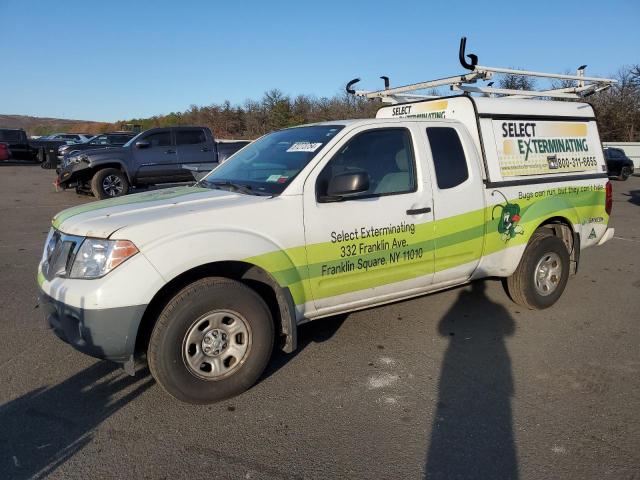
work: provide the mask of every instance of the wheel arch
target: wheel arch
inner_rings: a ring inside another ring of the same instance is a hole
[[[227,278],[241,282],[254,290],[265,301],[271,312],[274,321],[276,334],[282,341],[279,348],[288,353],[295,351],[297,344],[297,338],[295,304],[289,288],[280,286],[271,274],[259,266],[245,261],[216,261],[197,266],[185,271],[175,277],[163,286],[154,296],[145,311],[137,331],[135,347],[136,354],[145,353],[151,333],[162,310],[175,294],[183,288],[192,283],[203,278],[214,276]]]
[[[532,233],[541,229],[545,229],[562,240],[568,250],[570,257],[570,273],[573,274],[577,273],[580,254],[580,234],[575,230],[574,225],[570,219],[561,215],[555,215],[547,218],[540,222],[536,228],[532,232]]]
[[[90,171],[89,180],[99,171],[108,168],[114,168],[119,170],[124,173],[128,180],[131,185],[132,179],[127,169],[122,161],[118,160],[110,160],[94,164],[90,164]]]

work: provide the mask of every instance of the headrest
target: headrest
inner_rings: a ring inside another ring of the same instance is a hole
[[[398,169],[403,172],[407,172],[409,169],[409,163],[405,148],[402,148],[404,149],[398,151],[395,156],[395,161]]]

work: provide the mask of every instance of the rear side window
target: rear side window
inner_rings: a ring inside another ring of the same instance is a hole
[[[203,130],[200,129],[196,130],[176,130],[176,145],[191,145],[205,143],[206,141],[205,135]]]
[[[19,143],[22,139],[21,132],[16,130],[0,130],[0,141],[10,143]]]
[[[462,183],[468,179],[469,175],[467,163],[463,148],[458,133],[454,128],[446,127],[428,127],[427,134],[431,149],[438,188],[443,189],[452,188]]]

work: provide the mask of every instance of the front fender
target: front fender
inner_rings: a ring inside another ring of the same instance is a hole
[[[311,300],[311,295],[309,290],[305,246],[286,248],[273,239],[253,231],[242,229],[203,229],[191,230],[187,233],[177,233],[154,240],[140,247],[141,251],[155,267],[166,282],[170,281],[185,272],[206,264],[227,261],[240,261],[260,267],[271,275],[281,287],[290,289],[295,304],[299,305]],[[304,245],[304,241],[300,240],[297,244]]]
[[[131,180],[127,166],[126,161],[120,157],[109,157],[105,158],[93,159],[90,156],[89,161],[89,166],[94,172],[100,169],[105,168],[118,168],[127,174],[129,181]]]

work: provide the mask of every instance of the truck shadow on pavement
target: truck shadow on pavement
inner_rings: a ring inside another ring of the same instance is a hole
[[[455,303],[439,322],[438,333],[450,340],[443,359],[439,382],[438,401],[433,420],[426,458],[424,479],[514,479],[518,477],[517,455],[513,428],[511,400],[514,394],[514,385],[510,360],[505,343],[505,338],[514,334],[515,321],[504,307],[491,301],[485,294],[485,282],[474,282],[471,288],[462,290]]]
[[[117,365],[109,362],[99,361],[56,386],[39,388],[1,406],[0,411],[0,478],[23,479],[46,477],[91,441],[93,429],[121,408],[147,390],[153,383],[147,369],[138,372],[134,378],[122,372]]]
[[[640,206],[640,190],[632,190],[627,194],[628,193],[624,193],[622,194],[629,197],[629,202],[635,205]]]
[[[347,314],[341,314],[321,319],[321,321],[312,321],[298,327],[297,347],[295,351],[288,354],[275,347],[270,361],[258,383],[262,382],[278,371],[291,361],[311,343],[321,343],[330,340],[340,328],[349,315]]]
[[[15,159],[6,160],[0,161],[0,167],[13,167],[17,166],[34,167],[40,167],[40,163],[34,161]]]

